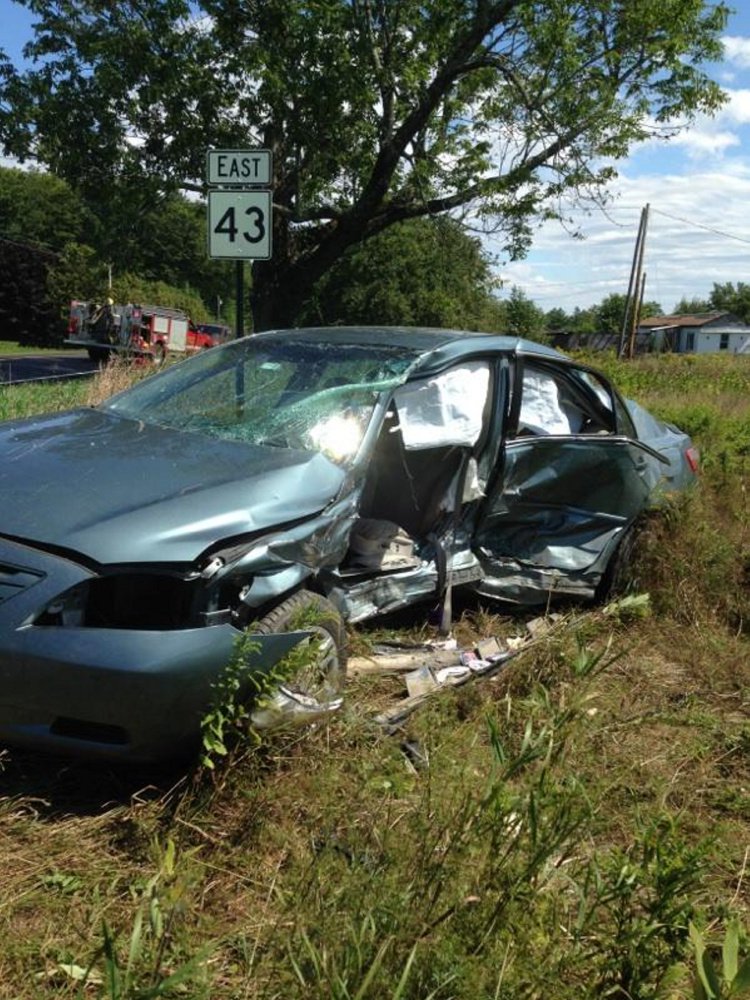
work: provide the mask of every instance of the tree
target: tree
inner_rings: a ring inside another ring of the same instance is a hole
[[[545,313],[545,327],[548,334],[563,332],[567,331],[571,328],[572,320],[562,307],[554,307]]]
[[[48,296],[51,302],[55,304],[61,317],[66,315],[72,299],[90,300],[103,300],[108,294],[108,272],[106,266],[94,249],[87,245],[72,242],[67,244],[48,272],[46,284]]]
[[[229,301],[234,287],[234,272],[230,262],[207,260],[206,212],[204,206],[175,193],[157,197],[149,187],[137,190],[131,183],[118,182],[110,186],[106,199],[94,193],[88,193],[88,202],[98,218],[98,237],[95,244],[104,261],[111,263],[114,274],[136,273],[151,281],[160,281],[173,286],[188,286],[198,292],[207,304],[215,304],[217,297]]]
[[[56,255],[51,251],[0,238],[0,327],[3,339],[39,345],[61,338],[63,329],[58,310],[47,294],[46,282],[49,269],[56,262]]]
[[[68,242],[90,242],[86,237],[96,225],[96,219],[66,182],[48,173],[0,167],[0,236],[25,244],[32,244],[60,252]]]
[[[621,334],[627,303],[627,296],[619,293],[612,293],[605,297],[596,309],[597,317],[597,332],[612,334]],[[649,316],[660,315],[662,311],[660,304],[654,301],[644,301],[640,309],[640,318],[645,318]],[[632,322],[632,311],[629,318]]]
[[[123,303],[129,302],[143,304],[153,304],[180,309],[188,314],[194,322],[205,322],[211,318],[200,297],[189,290],[174,287],[163,281],[150,281],[138,275],[127,272],[117,276],[113,284],[111,294],[115,301]]]
[[[546,325],[544,312],[517,286],[513,286],[506,306],[507,316],[507,332],[512,336],[521,337],[544,342],[546,338],[545,329]]]
[[[750,322],[750,284],[739,281],[736,285],[730,281],[723,284],[714,283],[709,299],[711,308],[720,311],[732,313],[745,323]]]
[[[490,263],[478,240],[467,235],[459,224],[448,217],[411,220],[394,226],[370,240],[349,250],[318,283],[308,304],[301,312],[300,322],[436,326],[497,331],[503,327],[504,314],[501,304],[494,297]]]
[[[683,297],[675,306],[673,310],[673,315],[691,315],[705,313],[711,311],[711,304],[706,300],[695,297],[691,298]]]
[[[598,320],[597,307],[592,306],[585,309],[578,307],[574,308],[571,318],[571,330],[580,334],[592,334],[598,332]]]
[[[256,328],[292,322],[320,280],[348,249],[409,218],[460,211],[496,230],[511,258],[524,254],[538,216],[558,216],[567,196],[600,196],[613,174],[611,163],[626,155],[632,143],[721,105],[721,89],[699,68],[703,61],[721,59],[720,37],[729,9],[700,0],[591,0],[399,0],[127,0],[113,5],[94,0],[20,0],[37,14],[36,38],[27,50],[40,64],[20,71],[0,61],[0,140],[13,155],[38,158],[83,191],[106,191],[116,177],[164,191],[188,185],[201,191],[206,147],[264,146],[274,153],[273,259],[253,266],[253,306]]]

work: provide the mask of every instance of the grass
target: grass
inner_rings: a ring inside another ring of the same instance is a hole
[[[493,679],[437,695],[393,737],[372,722],[377,709],[400,695],[400,683],[390,678],[352,680],[345,713],[311,732],[269,738],[253,753],[240,747],[212,776],[188,770],[129,770],[57,761],[7,749],[0,757],[0,788],[0,998],[88,997],[293,998],[494,998],[655,1000],[693,996],[696,941],[721,966],[719,946],[735,925],[740,958],[748,954],[750,830],[750,544],[748,534],[746,429],[750,420],[750,358],[649,358],[630,365],[591,356],[591,364],[609,366],[624,389],[664,416],[679,415],[702,447],[705,470],[701,489],[643,527],[632,573],[635,588],[651,594],[647,606],[569,609],[564,620]],[[470,601],[460,608],[459,639],[519,633],[525,620]],[[0,401],[13,414],[66,405],[63,398],[7,387]],[[418,614],[408,635],[432,635]],[[113,384],[100,383],[86,403],[113,390]],[[353,640],[364,645],[370,633],[362,627]]]
[[[117,392],[126,388],[136,380],[151,374],[149,367],[131,364],[126,359],[115,359],[91,379],[62,379],[58,381],[42,383],[37,382],[14,385],[0,385],[0,421],[19,419],[32,414],[59,412],[79,406],[93,406]]]
[[[61,347],[47,348],[24,345],[11,341],[6,341],[0,340],[0,357],[13,356],[59,354],[65,349]]]

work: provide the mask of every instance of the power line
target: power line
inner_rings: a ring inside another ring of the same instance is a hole
[[[745,238],[696,222],[692,220],[676,216],[658,209],[652,207],[652,211],[675,221],[694,226],[701,229],[720,236],[738,241],[746,244],[750,244],[750,239]]]

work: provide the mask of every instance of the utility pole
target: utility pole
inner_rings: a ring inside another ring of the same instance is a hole
[[[627,357],[632,358],[634,353],[635,335],[640,316],[641,307],[645,288],[645,275],[642,270],[643,266],[650,205],[646,204],[641,213],[637,238],[634,250],[624,316],[618,344],[618,357],[624,357],[627,343]]]
[[[628,358],[632,360],[635,352],[635,342],[637,326],[640,318],[641,305],[645,288],[645,273],[643,273],[643,265],[650,207],[647,203],[642,212],[642,232],[639,249],[636,273],[633,292],[633,305],[631,315],[631,327],[628,345]]]

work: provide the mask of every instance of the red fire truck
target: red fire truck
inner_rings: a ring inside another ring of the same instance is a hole
[[[168,352],[187,353],[211,347],[215,342],[211,335],[198,331],[186,313],[176,309],[152,305],[116,305],[109,299],[102,305],[74,300],[71,305],[66,344],[86,348],[91,360],[106,361],[113,353],[151,359],[155,364],[162,364]]]

